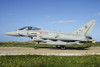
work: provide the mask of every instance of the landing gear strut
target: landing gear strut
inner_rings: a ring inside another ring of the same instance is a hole
[[[60,46],[60,49],[65,50],[67,48],[64,46]]]
[[[38,46],[34,46],[34,49],[38,49],[39,47]],[[37,45],[37,42],[34,44]]]
[[[59,44],[58,46],[57,44],[56,48],[60,48]]]
[[[35,49],[38,49],[38,46],[34,46]]]

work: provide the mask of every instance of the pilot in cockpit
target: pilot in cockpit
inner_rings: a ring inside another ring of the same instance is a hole
[[[28,30],[32,30],[32,27],[28,27]]]
[[[29,27],[25,27],[18,29],[21,30],[40,30],[40,28],[28,26]]]

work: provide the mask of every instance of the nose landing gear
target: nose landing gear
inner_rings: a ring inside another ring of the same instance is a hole
[[[34,46],[34,49],[38,49],[39,47],[38,46]]]
[[[38,46],[34,46],[34,49],[38,49],[39,47]],[[40,44],[36,42],[35,45]]]

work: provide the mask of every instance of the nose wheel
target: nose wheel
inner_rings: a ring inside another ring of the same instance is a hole
[[[34,46],[34,49],[38,49],[39,47],[38,46]],[[36,41],[35,45],[39,44],[37,43]]]
[[[34,46],[34,49],[38,49],[39,47],[38,46]]]

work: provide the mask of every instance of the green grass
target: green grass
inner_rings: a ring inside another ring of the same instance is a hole
[[[34,67],[99,67],[100,65],[100,57],[99,55],[87,56],[46,56],[30,55],[20,55],[18,56],[0,56],[0,67],[31,67],[29,66]],[[22,46],[26,47],[35,46],[35,43],[33,42],[0,42],[0,46],[3,47],[1,46],[5,47],[10,46],[10,47],[17,46]],[[93,46],[100,46],[100,43],[90,44],[92,43],[87,43],[83,45],[68,45],[68,47],[78,47]],[[39,44],[36,46],[50,47],[50,46],[52,47],[53,45],[43,45]]]
[[[42,47],[40,46],[47,47],[54,47],[52,46],[56,47],[53,45],[47,45],[41,44],[43,45],[39,44],[35,45],[35,43],[33,42],[0,42],[0,46],[7,47],[11,46],[9,47],[18,46],[16,47],[20,46],[20,47],[22,46],[27,47],[38,46]],[[94,44],[92,43],[88,43],[81,45],[66,45],[66,47],[82,47],[91,46],[95,47],[96,46],[100,46],[100,43],[98,42]]]
[[[81,47],[92,46],[93,47],[100,46],[100,42],[95,42],[97,43],[87,43],[80,45],[66,45],[69,47]]]
[[[0,46],[5,47],[14,47],[12,46],[20,47],[24,47],[22,46],[27,47],[38,46],[42,46],[47,47],[54,46],[52,45],[45,45],[37,44],[36,46],[34,42],[0,42]]]
[[[25,67],[23,66],[27,67],[31,67],[29,66],[34,67],[99,67],[100,65],[100,56],[99,55],[87,56],[45,56],[31,55],[21,55],[17,56],[0,56],[0,67]]]

